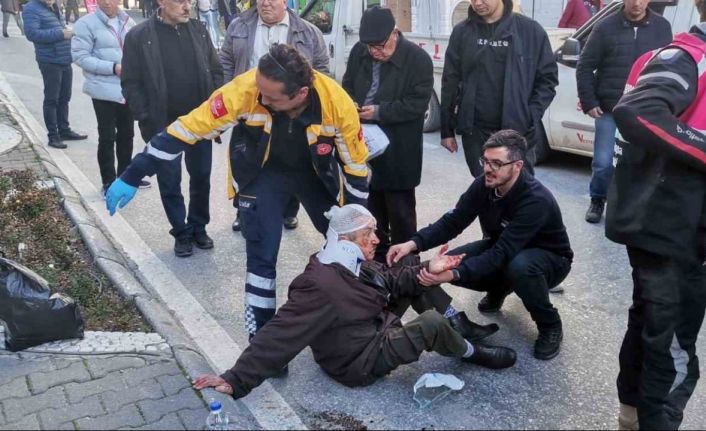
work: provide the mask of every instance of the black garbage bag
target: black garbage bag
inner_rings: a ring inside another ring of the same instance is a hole
[[[0,257],[0,320],[4,321],[6,349],[14,352],[51,341],[75,338],[83,338],[84,332],[84,322],[77,304],[72,298],[56,293],[52,294],[47,281],[31,270],[13,261]]]

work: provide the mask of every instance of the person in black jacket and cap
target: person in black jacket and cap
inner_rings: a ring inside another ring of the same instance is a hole
[[[368,207],[377,220],[378,234],[381,242],[376,255],[376,260],[384,262],[389,245],[405,241],[417,231],[415,188],[421,181],[423,132],[424,115],[433,89],[433,65],[430,57],[422,48],[407,40],[397,28],[391,10],[374,6],[363,14],[360,27],[360,41],[352,48],[342,85],[359,107],[360,122],[378,125],[391,142],[384,153],[371,161],[372,175]]]
[[[454,27],[446,50],[441,93],[441,145],[451,152],[456,152],[458,148],[455,136],[457,132],[461,134],[465,159],[474,178],[484,173],[477,161],[482,154],[482,146],[491,134],[501,129],[516,130],[526,137],[529,147],[525,167],[532,174],[536,148],[547,148],[547,139],[542,123],[543,114],[553,100],[558,82],[558,71],[547,33],[540,24],[529,18],[513,12],[512,0],[484,0],[471,2],[468,18]]]

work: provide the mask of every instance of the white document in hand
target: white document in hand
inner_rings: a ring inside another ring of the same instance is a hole
[[[380,155],[385,151],[389,144],[389,140],[382,129],[378,126],[374,124],[362,124],[364,138],[369,151],[368,160],[371,160]]]

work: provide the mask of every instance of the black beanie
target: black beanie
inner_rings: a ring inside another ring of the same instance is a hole
[[[363,14],[360,26],[360,40],[362,43],[369,44],[381,43],[387,40],[395,27],[395,20],[390,9],[375,6],[366,10]]]

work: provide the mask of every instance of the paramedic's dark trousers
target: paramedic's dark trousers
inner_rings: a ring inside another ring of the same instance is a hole
[[[246,328],[252,335],[274,316],[276,305],[276,266],[282,233],[285,208],[293,195],[301,202],[317,230],[324,235],[328,227],[328,221],[323,214],[337,203],[313,171],[282,171],[266,165],[254,180],[240,190],[238,197],[242,236],[246,239],[247,269],[245,291],[245,318]]]
[[[685,406],[694,390],[699,374],[699,365],[695,350],[697,336],[703,321],[706,304],[706,271],[696,258],[691,265],[629,246],[627,250],[632,269],[633,285],[633,303],[629,311],[628,326],[620,353],[620,371],[617,382],[619,396],[621,403],[637,407],[640,429],[677,429],[681,423]]]

